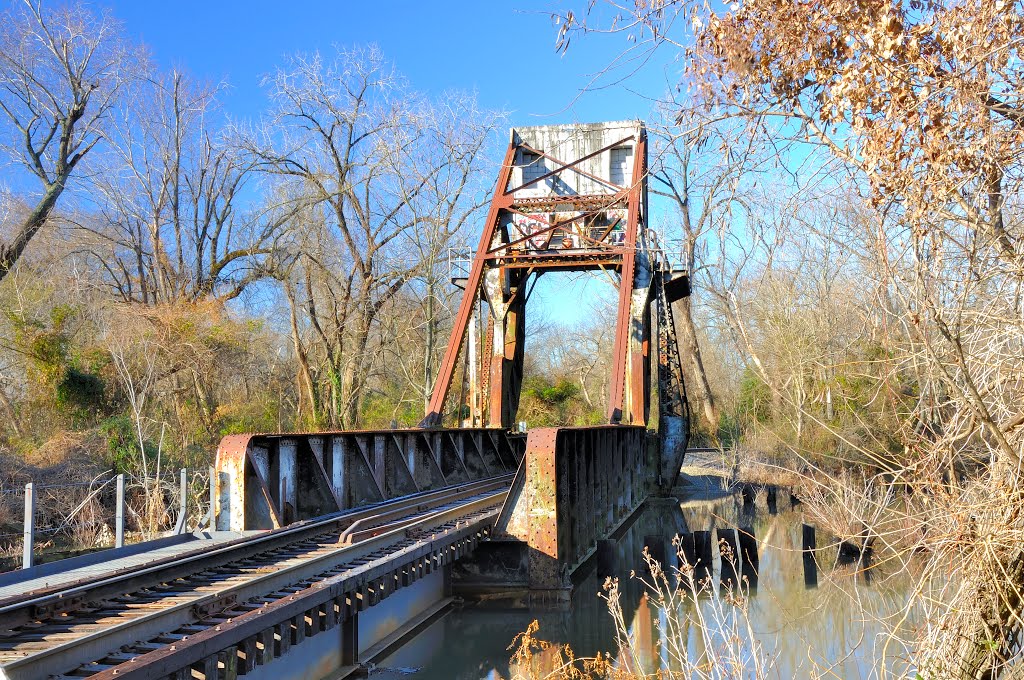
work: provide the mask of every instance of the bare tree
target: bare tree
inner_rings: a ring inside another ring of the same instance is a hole
[[[480,179],[489,175],[481,171],[481,158],[488,139],[504,120],[503,114],[478,112],[475,98],[467,94],[454,92],[443,95],[447,105],[425,108],[422,114],[429,129],[428,136],[407,154],[393,157],[391,161],[401,163],[392,171],[408,176],[425,178],[425,183],[415,197],[409,193],[410,183],[402,184],[400,197],[416,225],[405,233],[403,248],[419,266],[406,291],[419,302],[421,322],[414,327],[415,337],[409,338],[394,355],[396,365],[401,366],[408,382],[416,387],[422,398],[425,415],[432,394],[435,370],[443,344],[438,342],[445,322],[450,319],[457,290],[449,279],[448,247],[469,236],[467,229],[475,218],[479,218],[490,188]],[[423,366],[418,379],[407,361],[417,353],[406,351],[410,345],[423,349],[415,359]]]
[[[237,297],[252,283],[268,275],[287,214],[270,200],[264,209],[251,208],[243,195],[254,185],[253,160],[224,136],[224,126],[217,127],[217,88],[199,86],[177,71],[151,77],[135,86],[123,109],[110,117],[110,150],[100,158],[101,171],[89,183],[101,212],[83,219],[83,226],[94,233],[85,246],[107,278],[116,295],[124,301],[153,304],[214,298],[224,301]]]
[[[44,8],[40,0],[23,0],[0,17],[3,27],[0,37],[0,108],[7,123],[6,129],[0,131],[0,142],[38,182],[41,192],[28,212],[15,226],[8,242],[0,245],[0,280],[8,273],[35,235],[46,223],[83,159],[103,138],[103,124],[126,77],[131,55],[121,38],[119,26],[106,15],[97,15],[82,4],[72,4],[52,9]]]
[[[327,62],[319,55],[294,57],[265,81],[275,105],[263,137],[250,145],[265,170],[286,182],[287,194],[306,207],[313,219],[295,229],[302,232],[301,244],[284,276],[286,293],[292,308],[292,336],[309,402],[320,422],[350,426],[357,422],[360,399],[377,352],[371,343],[378,314],[399,292],[424,271],[423,248],[434,254],[426,266],[435,267],[437,254],[467,217],[466,201],[473,202],[466,193],[480,158],[481,141],[492,124],[475,122],[476,109],[465,110],[472,100],[448,99],[453,115],[448,121],[421,96],[410,90],[376,48],[340,52]]]
[[[842,0],[796,3],[749,0],[723,8],[688,0],[615,4],[621,16],[607,31],[628,30],[647,50],[667,46],[685,55],[686,81],[712,105],[712,111],[745,123],[751,137],[773,143],[763,135],[765,119],[781,120],[778,129],[828,151],[846,169],[854,186],[871,199],[869,239],[873,252],[868,284],[890,326],[883,356],[898,372],[914,403],[899,431],[908,455],[900,474],[940,501],[919,516],[908,510],[903,520],[924,530],[922,516],[928,516],[927,536],[914,543],[931,553],[922,591],[936,583],[956,585],[922,597],[932,618],[914,649],[921,676],[987,678],[1018,671],[1024,661],[1020,649],[1024,556],[1019,538],[1024,507],[1024,415],[1021,410],[1024,363],[1020,349],[1024,279],[1019,206],[1024,172],[1024,110],[1020,97],[1024,71],[1019,55],[1024,16],[1020,2],[849,3]],[[563,23],[562,40],[600,14],[589,9]],[[964,468],[987,460],[974,481],[960,478]],[[735,323],[750,346],[752,327]]]
[[[666,229],[665,240],[680,236],[678,256],[689,275],[693,286],[706,288],[713,278],[708,275],[706,259],[709,253],[707,240],[719,233],[744,206],[744,191],[752,175],[761,171],[760,165],[764,163],[763,154],[757,154],[750,144],[733,146],[723,125],[717,125],[697,107],[688,107],[682,112],[678,101],[662,107],[663,123],[651,127],[655,143],[655,158],[650,170],[653,192],[670,200],[679,219],[678,231],[672,226]],[[697,401],[706,429],[713,434],[718,428],[719,414],[704,364],[694,317],[693,295],[678,302],[675,317],[681,340],[681,350],[686,362],[689,390]]]

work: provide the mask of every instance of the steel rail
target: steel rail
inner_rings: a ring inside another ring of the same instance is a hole
[[[289,622],[309,622],[309,614],[319,607],[334,614],[319,631],[329,630],[341,620],[372,604],[375,597],[380,598],[458,557],[461,553],[459,547],[468,547],[484,536],[497,516],[497,507],[460,526],[457,523],[421,542],[407,541],[394,552],[373,560],[354,569],[337,574],[251,611],[238,612],[235,616],[172,644],[168,644],[102,669],[91,676],[95,680],[174,678],[191,676],[190,668],[201,664],[207,677],[219,677],[217,666],[218,652],[225,661],[246,643],[260,636],[266,653],[268,643],[271,649],[270,662],[282,655],[276,647],[286,648],[295,642],[285,643]],[[255,642],[246,651],[253,651],[252,667],[269,662],[265,656],[256,654]]]
[[[339,570],[361,560],[366,560],[395,543],[395,539],[406,540],[410,532],[427,530],[500,505],[508,490],[504,490],[464,502],[459,499],[449,503],[450,507],[414,516],[396,526],[390,524],[387,532],[355,544],[339,544],[320,555],[282,560],[275,565],[265,565],[240,583],[231,583],[232,578],[226,579],[224,587],[192,597],[186,595],[170,606],[116,623],[98,626],[98,630],[4,664],[2,670],[10,679],[42,677],[71,671],[77,666],[102,657],[124,646],[158,637],[167,631],[198,623],[215,612],[225,611],[254,599],[267,596],[290,587],[306,588],[311,583],[335,575]],[[260,572],[275,566],[268,574]]]
[[[0,603],[0,629],[7,629],[73,611],[92,601],[121,595],[153,585],[193,575],[198,572],[287,547],[335,531],[341,531],[351,524],[361,520],[371,520],[377,513],[392,516],[398,511],[411,507],[447,504],[454,499],[471,497],[487,490],[507,486],[513,475],[506,474],[467,484],[411,495],[342,513],[335,513],[322,519],[306,521],[253,536],[242,537],[220,545],[212,550],[201,548],[180,555],[55,587],[41,594],[36,592],[12,598]]]

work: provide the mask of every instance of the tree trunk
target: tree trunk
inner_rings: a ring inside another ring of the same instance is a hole
[[[361,314],[359,324],[353,337],[352,350],[343,372],[341,383],[342,425],[347,428],[353,428],[358,426],[361,391],[365,376],[364,371],[365,352],[368,343],[371,320]]]
[[[290,309],[290,324],[291,336],[298,363],[298,373],[297,378],[299,389],[299,401],[297,411],[301,415],[304,400],[308,405],[312,426],[318,425],[320,420],[321,408],[316,387],[306,352],[300,336],[294,298],[289,285],[285,286]]]
[[[684,298],[678,302],[677,307],[682,313],[676,316],[679,333],[683,346],[682,351],[688,358],[689,371],[690,375],[688,385],[692,390],[693,395],[699,403],[701,415],[707,426],[709,432],[713,433],[717,430],[719,418],[716,406],[703,363],[695,327],[692,316],[692,306],[690,298]]]
[[[435,285],[432,279],[428,282],[427,292],[426,337],[424,352],[424,381],[423,396],[424,416],[429,415],[430,411],[429,407],[433,389],[433,358],[435,338],[435,308],[434,293]]]
[[[13,404],[7,394],[5,389],[0,388],[0,402],[8,416],[10,424],[16,435],[21,436],[22,432],[17,412]]]
[[[6,276],[22,254],[33,237],[46,222],[64,188],[67,175],[57,177],[53,183],[48,185],[43,196],[18,228],[13,239],[10,244],[0,244],[0,281]]]

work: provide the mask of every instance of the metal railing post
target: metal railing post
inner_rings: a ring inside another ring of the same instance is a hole
[[[180,516],[177,528],[177,533],[181,534],[187,532],[187,469],[183,468],[180,471]]]
[[[212,531],[217,529],[217,520],[215,512],[216,476],[216,469],[212,465],[209,469],[209,509],[208,513],[210,520],[210,529]]]
[[[115,522],[115,547],[120,548],[124,546],[124,508],[125,498],[124,475],[119,473],[116,482],[116,499]]]
[[[31,482],[26,484],[25,489],[25,495],[23,535],[23,569],[28,569],[32,567],[34,563],[34,538],[36,499],[34,491],[34,486]]]

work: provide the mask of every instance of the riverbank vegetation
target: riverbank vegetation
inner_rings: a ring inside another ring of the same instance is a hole
[[[453,92],[431,98],[416,91],[375,46],[363,46],[287,57],[262,79],[267,104],[246,120],[232,120],[219,106],[226,84],[202,81],[180,70],[160,70],[124,33],[116,18],[86,3],[10,2],[0,38],[0,142],[9,179],[0,184],[0,405],[5,484],[73,467],[77,478],[102,469],[141,473],[157,464],[205,469],[221,436],[237,432],[414,425],[419,420],[446,335],[454,289],[448,282],[448,248],[468,238],[494,173],[489,146],[504,125],[502,113],[481,110],[471,94]]]
[[[623,611],[619,579],[607,579],[602,597],[607,604],[608,614],[614,625],[617,649],[610,653],[601,652],[592,657],[577,657],[570,645],[549,643],[535,620],[511,645],[510,680],[583,680],[594,678],[613,680],[638,680],[649,678],[672,680],[726,680],[730,679],[761,680],[777,677],[772,656],[756,638],[748,613],[749,589],[719,590],[706,581],[698,582],[693,568],[680,558],[680,568],[666,571],[658,560],[644,551],[645,575],[632,574],[643,586],[650,606],[659,613],[657,626],[660,643],[657,651],[643,648],[639,633],[626,621],[632,618]]]
[[[1024,355],[1024,248],[1020,209],[1024,124],[1019,53],[1024,17],[1018,2],[848,2],[780,3],[746,0],[721,8],[698,2],[597,3],[561,17],[561,45],[584,34],[628,35],[632,46],[605,74],[617,78],[616,64],[639,64],[652,50],[668,50],[680,56],[658,135],[663,151],[652,175],[678,207],[696,288],[694,316],[710,339],[737,350],[736,379],[719,396],[717,423],[710,409],[703,413],[708,432],[738,432],[745,443],[761,442],[781,455],[780,463],[824,485],[820,505],[843,509],[835,524],[851,524],[927,559],[917,598],[930,617],[911,647],[922,678],[991,678],[1020,667],[1024,578],[1024,499],[1022,495]]]

